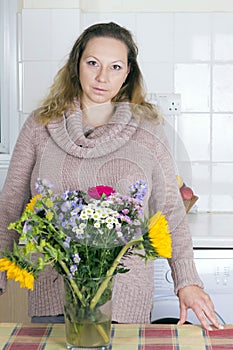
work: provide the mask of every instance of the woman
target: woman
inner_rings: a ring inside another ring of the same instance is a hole
[[[102,184],[110,186],[120,192],[127,193],[129,185],[140,179],[145,179],[148,184],[147,202],[145,206],[145,213],[151,215],[158,210],[162,210],[169,220],[173,239],[173,257],[169,260],[176,292],[180,301],[180,325],[186,321],[187,308],[192,308],[205,328],[210,329],[207,320],[219,327],[210,298],[204,291],[194,265],[191,238],[186,221],[185,212],[176,182],[173,164],[158,114],[151,104],[145,101],[141,74],[137,61],[137,48],[129,31],[114,23],[95,24],[86,29],[76,41],[65,66],[58,72],[49,94],[38,110],[31,114],[22,129],[16,144],[3,190],[0,203],[1,221],[0,227],[1,239],[1,247],[12,247],[13,239],[17,239],[16,233],[7,231],[8,224],[19,217],[26,204],[35,193],[35,182],[38,177],[47,179],[54,184],[56,191],[63,191],[68,188],[85,190],[89,187]],[[149,323],[153,297],[153,263],[146,264],[135,257],[127,260],[130,272],[117,277],[113,311],[113,320],[122,323]],[[58,322],[63,311],[61,279],[54,270],[47,269],[36,282],[35,291],[29,293],[29,314],[34,322]],[[5,291],[5,278],[2,274],[0,288]]]

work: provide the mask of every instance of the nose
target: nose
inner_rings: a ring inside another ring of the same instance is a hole
[[[100,67],[96,76],[96,80],[100,82],[106,82],[108,78],[108,74],[107,69],[108,68]]]

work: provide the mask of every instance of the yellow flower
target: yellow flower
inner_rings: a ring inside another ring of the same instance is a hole
[[[170,235],[168,223],[165,216],[159,211],[157,213],[153,215],[151,219],[149,221],[149,232],[148,234],[151,244],[159,255],[159,256],[167,258],[171,258],[172,250],[172,246],[171,235]]]
[[[29,210],[34,211],[34,207],[36,203],[36,201],[40,198],[42,198],[42,195],[40,194],[38,194],[34,196],[27,205],[25,210],[27,211]]]
[[[34,276],[30,273],[27,271],[23,269],[22,271],[21,269],[22,273],[22,278],[20,282],[20,287],[23,288],[24,288],[24,287],[28,289],[33,290],[34,286]]]
[[[11,266],[12,262],[7,258],[1,258],[0,261],[0,271],[3,271],[1,272],[5,271]]]
[[[49,221],[51,221],[54,215],[51,211],[48,211],[46,214],[46,219]]]
[[[49,198],[48,198],[45,203],[48,208],[54,207],[53,206],[53,201]]]
[[[25,249],[26,253],[34,252],[36,250],[36,246],[34,242],[30,242],[25,245]]]
[[[12,279],[15,281],[19,281],[20,283],[20,288],[27,288],[33,290],[34,286],[34,276],[29,272],[15,264],[16,263],[11,261],[7,258],[1,258],[0,261],[0,271],[6,271],[7,273],[7,279]]]

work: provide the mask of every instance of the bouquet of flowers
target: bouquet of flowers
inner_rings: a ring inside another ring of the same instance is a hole
[[[154,259],[160,256],[165,257],[171,257],[171,240],[167,220],[161,212],[157,212],[152,218],[148,219],[143,216],[143,200],[146,194],[147,186],[145,182],[140,180],[130,187],[128,197],[116,192],[108,186],[99,186],[88,189],[87,193],[80,191],[66,191],[61,194],[54,193],[53,186],[46,181],[38,179],[36,186],[38,194],[28,203],[20,219],[9,225],[9,229],[14,229],[20,234],[19,241],[24,246],[20,247],[15,243],[12,251],[5,251],[0,261],[0,271],[6,271],[8,279],[12,279],[20,282],[20,286],[33,290],[34,281],[45,268],[51,264],[63,277],[69,302],[65,303],[65,315],[70,324],[75,324],[74,317],[78,318],[88,316],[94,321],[98,320],[97,331],[107,342],[106,333],[100,324],[99,317],[101,312],[96,307],[104,305],[109,298],[111,279],[116,273],[124,273],[128,271],[124,264],[124,256],[139,255],[143,260]],[[69,344],[75,341],[69,338]],[[74,304],[77,308],[74,314]],[[87,332],[90,336],[90,326]]]

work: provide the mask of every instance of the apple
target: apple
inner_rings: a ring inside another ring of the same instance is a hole
[[[180,187],[180,192],[183,200],[191,200],[194,195],[193,191],[190,187],[186,186],[185,186],[181,188]]]

